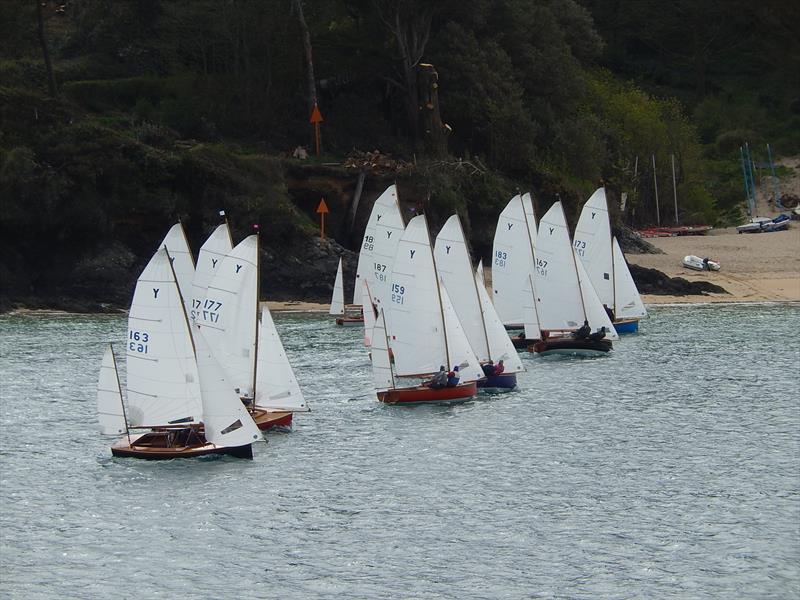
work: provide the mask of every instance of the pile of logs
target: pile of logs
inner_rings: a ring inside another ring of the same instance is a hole
[[[387,173],[398,173],[407,171],[413,168],[412,164],[402,160],[393,158],[390,155],[382,153],[378,150],[370,152],[365,152],[355,151],[348,156],[344,162],[344,167],[352,169],[365,170]]]

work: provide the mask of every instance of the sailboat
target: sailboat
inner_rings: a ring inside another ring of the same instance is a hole
[[[565,354],[595,355],[607,353],[612,347],[611,341],[619,338],[582,264],[574,252],[561,202],[557,201],[541,219],[535,249],[535,268],[530,285],[535,296],[535,308],[542,339],[533,345],[533,351],[542,354]]]
[[[486,291],[482,277],[473,271],[462,226],[458,215],[452,215],[446,222],[436,238],[434,255],[437,271],[452,301],[459,320],[463,327],[470,345],[480,360],[487,378],[478,382],[478,388],[507,390],[515,388],[517,384],[516,373],[524,370],[521,361]],[[504,370],[501,374],[495,374],[496,365],[502,363]]]
[[[336,325],[348,327],[357,326],[361,326],[364,322],[364,318],[361,310],[361,306],[357,305],[346,306],[344,302],[344,292],[342,262],[341,256],[339,259],[332,297],[329,314],[336,317],[335,321]]]
[[[166,247],[170,256],[178,285],[186,307],[187,314],[191,314],[192,306],[192,299],[193,281],[195,277],[195,263],[182,224],[179,222],[172,226],[158,248]]]
[[[522,307],[529,274],[533,272],[534,264],[534,247],[537,237],[536,221],[531,197],[529,193],[513,197],[499,215],[493,242],[492,276],[493,300],[497,313],[507,328],[521,328],[523,323]]]
[[[361,300],[362,281],[368,281],[375,305],[381,308],[389,294],[388,282],[400,238],[405,228],[404,221],[399,207],[396,185],[390,185],[374,203],[365,231],[360,250],[355,283],[353,304],[360,304]]]
[[[226,220],[216,228],[200,248],[192,282],[190,307],[188,314],[191,320],[195,321],[201,315],[202,305],[205,300],[208,286],[213,277],[220,262],[233,249],[232,237]],[[187,296],[188,291],[181,287],[182,293]],[[179,278],[179,285],[184,284]]]
[[[260,439],[256,425],[225,381],[221,368],[199,332],[192,336],[187,316],[168,251],[162,247],[152,258],[138,279],[129,315],[127,345],[127,411],[124,404],[113,352],[110,346],[105,352],[99,378],[97,400],[101,432],[109,434],[126,433],[111,448],[113,456],[152,459],[166,459],[216,454],[252,458],[252,442]],[[132,433],[131,429],[145,431]]]
[[[477,394],[477,381],[484,377],[478,358],[470,346],[445,287],[441,285],[436,270],[429,233],[424,215],[412,218],[400,239],[390,278],[390,292],[384,308],[380,308],[372,336],[373,352],[372,361],[373,369],[382,369],[389,362],[392,384],[376,387],[379,400],[391,404],[411,404],[465,401]],[[460,381],[456,386],[435,389],[423,384],[406,387],[396,387],[394,378],[401,377],[423,379],[450,365],[459,367]],[[389,361],[390,348],[394,358],[394,367]],[[382,340],[386,339],[385,349]]]
[[[601,187],[594,192],[585,204],[577,224],[573,243],[576,254],[581,261],[602,303],[609,311],[615,328],[618,333],[632,333],[638,330],[639,320],[646,317],[647,313],[616,237],[612,236],[605,188]]]
[[[269,398],[268,394],[259,395],[257,371],[258,358],[262,352],[277,352],[274,347],[261,348],[259,334],[259,303],[258,299],[259,283],[259,243],[257,234],[252,234],[243,240],[218,262],[215,272],[207,287],[206,296],[197,312],[196,320],[223,368],[232,387],[249,407],[250,413],[260,430],[291,425],[293,410],[278,409],[259,403],[259,399]],[[262,323],[271,345],[279,339],[269,316],[270,323]],[[296,410],[308,410],[300,394],[300,403]],[[291,372],[288,361],[280,366]]]

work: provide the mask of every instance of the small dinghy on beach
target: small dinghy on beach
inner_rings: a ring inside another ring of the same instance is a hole
[[[682,262],[682,266],[689,269],[700,271],[719,271],[721,266],[720,263],[709,258],[703,258],[693,255],[686,255]]]

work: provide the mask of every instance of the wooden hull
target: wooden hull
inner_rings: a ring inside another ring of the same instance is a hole
[[[377,393],[378,399],[382,402],[389,404],[404,405],[447,403],[466,401],[477,395],[477,386],[476,381],[455,386],[435,389],[425,386],[420,386],[405,388],[395,388]]]
[[[621,319],[617,321],[614,321],[613,325],[617,333],[620,334],[635,333],[638,331],[639,319]]]
[[[251,413],[251,415],[258,428],[263,431],[275,428],[287,429],[291,429],[293,420],[293,412],[287,411],[270,410],[257,405]]]
[[[535,352],[541,356],[556,355],[581,356],[600,356],[608,353],[612,348],[612,341],[603,339],[597,340],[567,338],[562,339],[549,339],[545,341],[540,341],[529,348],[529,351]]]
[[[130,436],[130,443],[127,435],[111,446],[112,456],[119,457],[137,458],[148,460],[167,460],[179,458],[192,458],[206,455],[219,454],[242,458],[253,459],[252,444],[235,447],[220,447],[207,442],[200,431],[190,440],[186,441],[179,439],[181,430],[163,429]]]
[[[337,326],[350,327],[358,327],[363,326],[364,322],[363,317],[337,317],[335,321]]]
[[[535,339],[522,338],[515,336],[510,338],[513,344],[516,349],[526,349],[540,340]]]
[[[491,376],[477,382],[477,387],[482,390],[489,391],[509,391],[515,389],[517,386],[517,378],[515,373],[501,373],[503,374]]]

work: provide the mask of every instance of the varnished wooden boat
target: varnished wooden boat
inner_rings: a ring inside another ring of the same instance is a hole
[[[258,428],[263,431],[276,428],[287,429],[291,429],[293,418],[293,412],[267,409],[262,407],[257,406],[251,411],[251,415]]]
[[[180,458],[192,458],[207,455],[216,454],[227,455],[239,458],[253,459],[252,444],[233,447],[218,446],[207,441],[201,427],[166,428],[166,427],[123,437],[111,446],[112,455],[116,457],[125,457],[152,460],[166,460]]]
[[[423,385],[405,388],[395,388],[377,392],[378,399],[386,404],[403,405],[446,403],[466,401],[477,395],[477,384],[473,381],[455,386],[435,389]]]

